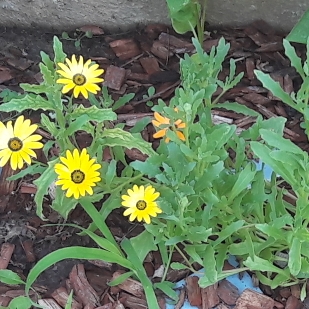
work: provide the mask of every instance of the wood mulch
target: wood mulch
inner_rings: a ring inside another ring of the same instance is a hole
[[[77,51],[74,46],[74,41],[62,40],[65,52],[70,55],[75,53],[94,60],[106,71],[104,83],[115,100],[127,93],[135,93],[134,99],[118,110],[118,121],[125,123],[127,129],[144,117],[152,117],[151,108],[146,104],[149,100],[155,102],[160,98],[168,103],[176,88],[180,85],[179,61],[185,53],[195,52],[189,36],[179,36],[170,27],[159,24],[152,24],[135,31],[114,35],[104,33],[103,29],[94,26],[90,27],[95,35],[92,39],[83,38],[81,51]],[[228,59],[235,58],[237,65],[237,72],[245,72],[244,77],[239,84],[223,96],[220,101],[238,102],[260,113],[265,118],[282,116],[287,118],[284,135],[305,150],[308,150],[307,138],[300,126],[301,115],[285,105],[264,88],[254,75],[254,69],[258,69],[270,74],[289,93],[299,88],[300,79],[284,54],[282,40],[285,34],[279,33],[262,21],[257,21],[243,28],[231,29],[208,29],[203,48],[208,51],[217,44],[222,36],[232,45],[220,76],[223,81],[228,74]],[[5,181],[6,177],[14,173],[7,167],[3,167],[0,183],[0,269],[10,269],[18,273],[24,280],[33,265],[45,255],[59,248],[75,245],[88,246],[94,245],[88,238],[78,236],[74,228],[51,226],[45,227],[46,223],[63,223],[59,215],[48,207],[48,200],[43,208],[47,221],[43,221],[36,216],[33,195],[37,190],[28,177],[20,181]],[[119,309],[123,308],[138,309],[147,308],[142,287],[139,282],[129,279],[117,287],[109,287],[107,282],[120,275],[123,270],[116,265],[94,261],[67,260],[56,264],[41,275],[34,286],[36,291],[43,298],[38,301],[47,308],[64,308],[70,289],[74,290],[73,309]],[[234,306],[238,309],[250,308],[257,309],[267,308],[296,309],[309,306],[309,297],[304,302],[300,302],[300,289],[299,285],[271,290],[267,287],[260,285],[264,295],[248,290],[240,295],[235,287],[225,280],[213,286],[204,289],[198,288],[196,277],[188,277],[188,272],[178,271],[169,271],[168,279],[173,282],[186,278],[186,289],[181,289],[179,302],[174,308],[181,308],[185,299],[202,309],[207,309],[217,306],[222,309]],[[36,83],[41,81],[38,65],[40,58],[40,49],[52,55],[52,41],[53,33],[41,30],[0,29],[0,90],[8,89],[20,92],[19,83]],[[142,225],[129,223],[122,215],[122,210],[118,209],[109,216],[108,225],[117,240],[138,235],[143,229]],[[239,130],[247,128],[255,122],[255,118],[216,108],[213,112],[214,121],[236,124]],[[147,257],[145,267],[149,276],[155,281],[160,280],[160,269],[162,262],[159,253],[155,252]],[[12,299],[24,293],[23,287],[19,286],[14,287],[0,284],[0,306],[7,306]],[[91,219],[78,207],[70,214],[69,222],[87,227]],[[149,124],[141,135],[156,147],[158,141],[153,139],[154,128]],[[139,152],[134,149],[125,153],[130,160],[145,159]],[[305,58],[304,46],[296,45],[298,54]],[[34,121],[39,121],[39,112],[34,112],[28,115]],[[165,300],[163,295],[158,295],[160,307],[165,309]],[[147,98],[147,91],[152,85],[155,89],[155,94]],[[14,115],[2,113],[0,117],[1,122]],[[79,141],[85,145],[89,142],[85,136],[79,136]],[[176,254],[172,260],[181,262],[181,257]],[[104,158],[109,160],[109,154],[105,153]],[[37,296],[33,292],[32,297],[37,301]],[[81,98],[80,103],[88,103]],[[79,31],[89,30],[82,27]]]

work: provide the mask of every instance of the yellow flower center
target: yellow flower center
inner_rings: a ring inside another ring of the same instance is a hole
[[[143,200],[139,200],[136,204],[137,209],[139,210],[143,210],[147,207],[147,203]]]
[[[78,170],[74,170],[71,174],[71,179],[74,183],[79,184],[83,182],[85,178],[85,174],[82,171]]]
[[[73,77],[73,81],[75,85],[80,86],[84,85],[86,82],[86,77],[82,74],[78,74],[80,73],[76,74]]]
[[[8,142],[8,147],[12,152],[16,152],[21,150],[23,146],[23,143],[19,138],[15,137],[13,138],[11,138]]]

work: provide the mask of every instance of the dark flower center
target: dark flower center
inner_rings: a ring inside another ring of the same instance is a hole
[[[147,203],[143,200],[139,200],[136,204],[137,209],[139,210],[143,210],[147,207]]]
[[[83,182],[85,178],[85,174],[82,171],[78,170],[74,170],[71,174],[71,179],[74,183],[79,184]]]
[[[12,152],[16,152],[21,150],[23,146],[23,142],[18,138],[16,137],[11,138],[8,142],[8,147]]]
[[[75,85],[80,86],[84,85],[86,82],[86,77],[82,74],[78,74],[80,73],[76,74],[73,77],[73,81]]]

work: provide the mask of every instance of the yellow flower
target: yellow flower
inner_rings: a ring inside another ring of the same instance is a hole
[[[61,163],[55,164],[55,171],[58,175],[58,180],[56,181],[56,185],[62,185],[62,190],[67,190],[66,195],[67,197],[71,197],[73,195],[76,200],[81,196],[85,196],[86,191],[89,195],[93,195],[93,188],[101,179],[100,174],[97,170],[101,168],[101,164],[95,163],[95,159],[91,159],[86,149],[82,150],[80,154],[76,148],[72,152],[68,150],[66,152],[66,157],[60,157]]]
[[[156,217],[158,213],[161,213],[162,211],[158,206],[155,200],[159,197],[160,193],[155,191],[155,189],[151,186],[147,186],[147,187],[134,185],[132,189],[127,190],[128,195],[122,195],[122,205],[129,208],[124,211],[123,215],[126,216],[130,215],[129,220],[132,222],[136,217],[139,222],[143,220],[148,224],[150,223],[150,216]]]
[[[154,111],[154,116],[155,120],[152,120],[152,124],[156,127],[160,129],[160,130],[156,132],[153,136],[155,138],[160,138],[166,136],[167,132],[169,130],[173,130],[176,134],[180,140],[185,141],[185,137],[183,133],[177,129],[182,129],[186,127],[186,124],[179,119],[175,121],[173,125],[170,124],[170,119],[166,117],[164,117],[158,113]],[[165,142],[167,143],[171,140],[167,137],[165,137]],[[177,108],[175,108],[175,111],[177,111]]]
[[[23,167],[24,163],[31,164],[31,156],[36,158],[36,154],[32,149],[39,149],[43,147],[43,143],[39,142],[43,137],[37,134],[33,134],[38,126],[35,124],[31,124],[30,119],[24,120],[24,116],[19,116],[16,120],[13,128],[12,121],[9,121],[6,126],[0,121],[0,167],[4,166],[10,159],[10,165],[13,170],[20,169]]]
[[[65,60],[67,65],[58,62],[58,66],[62,69],[57,71],[63,78],[58,79],[57,83],[65,85],[62,90],[64,94],[68,92],[74,88],[73,93],[74,97],[77,98],[80,92],[87,100],[88,96],[88,92],[96,94],[101,88],[96,84],[105,81],[101,78],[97,78],[105,71],[102,69],[98,69],[100,65],[96,64],[91,64],[91,58],[84,63],[82,55],[79,57],[79,61],[78,63],[74,54],[70,61],[67,57]]]

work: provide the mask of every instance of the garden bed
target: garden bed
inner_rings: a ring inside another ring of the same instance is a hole
[[[68,35],[75,40],[62,39],[64,50],[68,55],[80,54],[95,61],[105,70],[104,83],[115,101],[125,94],[134,93],[134,98],[124,106],[117,110],[118,117],[117,122],[123,122],[127,131],[141,119],[154,116],[148,101],[156,102],[160,98],[167,103],[180,83],[179,62],[184,53],[192,54],[194,49],[189,36],[180,36],[167,26],[155,24],[132,32],[117,34],[106,34],[98,27],[87,28]],[[304,150],[308,152],[308,143],[306,135],[300,127],[301,115],[285,105],[260,84],[253,73],[255,68],[271,75],[289,93],[299,88],[300,79],[284,54],[282,42],[284,34],[277,33],[262,21],[258,21],[246,27],[237,29],[209,29],[203,44],[204,50],[208,52],[217,45],[222,35],[231,45],[228,57],[236,60],[237,72],[244,72],[244,76],[239,84],[221,97],[220,102],[238,102],[258,112],[266,119],[281,116],[288,118],[283,135]],[[95,244],[86,236],[78,236],[76,228],[63,226],[44,226],[48,224],[64,224],[61,216],[49,207],[50,199],[45,199],[43,212],[47,222],[37,217],[33,195],[36,191],[32,178],[26,177],[19,181],[6,182],[5,177],[15,174],[7,164],[2,171],[0,187],[0,218],[1,252],[0,267],[11,269],[25,279],[29,271],[38,260],[59,248],[79,245],[91,247]],[[89,293],[79,294],[74,308],[82,308],[86,297],[99,308],[131,308],[145,308],[147,302],[139,296],[141,286],[132,280],[118,287],[109,288],[107,283],[121,272],[122,268],[110,263],[104,264],[92,261],[64,260],[43,273],[36,282],[35,287],[38,293],[44,298],[52,298],[63,306],[67,298],[67,288],[73,286],[74,290],[83,290]],[[42,81],[39,71],[40,50],[52,55],[52,42],[54,33],[35,30],[0,29],[0,89],[20,92],[19,83],[27,83],[34,84]],[[266,286],[260,285],[262,291],[273,299],[277,308],[296,309],[304,305],[300,300],[300,289],[299,285],[273,290]],[[138,235],[143,229],[143,224],[129,223],[121,208],[114,211],[108,218],[107,223],[117,241]],[[214,123],[236,124],[239,132],[255,123],[255,117],[247,116],[222,109],[214,109],[213,114]],[[22,287],[13,287],[1,284],[0,305],[6,306],[11,299],[24,293]],[[77,207],[69,216],[67,223],[77,224],[85,228],[91,223],[90,219],[81,207]],[[154,252],[147,260],[144,265],[149,276],[158,275],[162,261],[158,252]],[[195,280],[188,279],[188,293],[197,293],[198,297],[193,300],[203,309],[209,309],[206,303],[201,304],[203,295],[211,290],[199,289]],[[148,125],[142,132],[143,139],[152,143],[155,150],[160,142],[152,137],[155,131],[152,125]],[[167,281],[176,282],[188,276],[190,272],[170,270],[167,276]],[[146,156],[134,148],[126,151],[127,161],[145,160]],[[90,145],[89,136],[80,133],[76,138],[82,148]],[[224,299],[222,291],[213,288],[213,295],[218,294],[221,308],[232,303]],[[90,30],[94,34],[92,38],[81,38],[81,51],[76,49],[76,43],[84,32]],[[26,115],[34,122],[39,122],[40,112],[35,111]],[[229,73],[227,60],[219,79],[224,80]],[[2,113],[0,119],[4,122],[15,116],[14,114]],[[296,51],[305,58],[305,48],[299,44]],[[108,151],[102,155],[107,162],[112,159]],[[182,262],[182,257],[174,254],[172,261]],[[163,309],[165,301],[164,295],[158,295]],[[226,287],[221,283],[218,288],[233,291],[231,286]],[[87,100],[80,99],[79,103],[87,106]],[[51,138],[48,134],[41,133],[47,141]],[[153,86],[156,92],[148,91]],[[232,299],[236,303],[238,295]],[[179,303],[175,308],[182,308]]]

